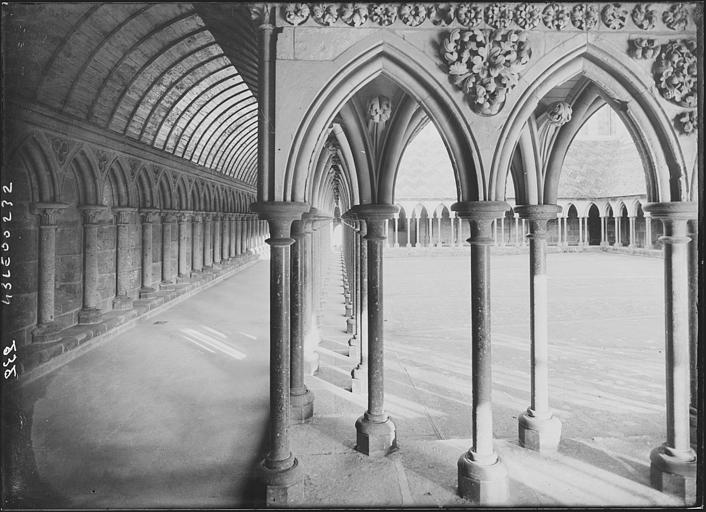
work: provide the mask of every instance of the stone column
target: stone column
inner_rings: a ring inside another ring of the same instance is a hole
[[[419,247],[421,246],[420,237],[419,239],[420,232],[420,228],[419,226],[421,218],[417,217],[416,219],[415,217],[415,232],[416,236],[415,243],[415,247]]]
[[[128,281],[129,277],[128,273],[131,269],[130,260],[130,244],[129,229],[132,215],[136,210],[136,208],[112,208],[116,218],[117,243],[116,241],[116,295],[113,301],[113,309],[118,310],[127,310],[132,308],[132,299],[128,294]]]
[[[601,235],[600,247],[604,247],[607,245],[606,228],[606,217],[602,216],[600,217]]]
[[[347,333],[353,334],[348,340],[349,352],[349,357],[358,363],[359,359],[357,320],[359,315],[359,267],[360,263],[359,256],[359,250],[358,231],[356,227],[357,221],[346,213],[343,218],[349,219],[351,223],[349,227],[347,240],[349,241],[349,262],[350,260],[349,272],[351,315],[347,317],[346,326]]]
[[[500,246],[503,247],[505,246],[505,217],[501,217],[500,220]]]
[[[222,244],[221,258],[224,263],[228,261],[230,258],[230,214],[222,214],[222,222],[221,220],[222,228]]]
[[[557,220],[558,235],[557,244],[558,247],[561,247],[562,243],[562,235],[563,231],[562,226],[562,217],[558,214],[556,218]],[[518,217],[516,217],[516,222],[517,224]]]
[[[508,496],[508,475],[505,467],[494,450],[493,442],[492,395],[492,380],[490,290],[490,247],[493,243],[491,223],[508,209],[509,205],[505,202],[490,201],[486,202],[464,202],[456,203],[451,207],[461,216],[469,220],[471,231],[471,289],[472,397],[472,447],[458,460],[458,491],[460,495],[481,505],[496,505],[504,503]]]
[[[79,207],[83,215],[84,237],[84,263],[83,286],[83,306],[78,316],[78,322],[81,324],[92,324],[101,322],[102,312],[98,307],[98,231],[101,217],[107,210],[107,206],[97,205]]]
[[[192,259],[192,272],[201,272],[203,268],[203,250],[202,246],[203,240],[202,236],[203,234],[203,218],[201,212],[195,212],[192,217],[192,249],[191,253]]]
[[[635,247],[635,226],[636,220],[635,216],[630,216],[629,219],[629,247]]]
[[[62,338],[59,333],[60,328],[54,320],[55,304],[56,244],[57,216],[69,205],[61,203],[33,203],[31,207],[31,213],[39,216],[38,271],[37,318],[37,325],[32,331],[32,340],[36,343],[45,343],[57,341]]]
[[[437,242],[436,246],[438,247],[442,247],[442,231],[441,229],[442,225],[441,220],[441,216],[437,216]]]
[[[648,249],[652,249],[653,247],[652,239],[651,220],[651,216],[646,214],[645,217],[645,242],[644,247]]]
[[[621,238],[620,233],[620,217],[615,216],[614,219],[615,234],[614,247],[620,247],[621,243],[620,238]]]
[[[406,243],[405,247],[411,247],[411,228],[412,218],[407,216],[406,221]]]
[[[457,221],[457,230],[458,234],[457,241],[457,246],[461,248],[464,244],[463,234],[462,221],[461,217],[456,217]]]
[[[688,247],[689,321],[690,378],[690,406],[691,442],[692,446],[697,446],[698,393],[699,389],[698,382],[699,375],[697,362],[698,358],[699,326],[698,306],[699,298],[699,256],[698,233],[698,221],[690,219],[687,224],[687,235],[691,240]]]
[[[187,231],[190,212],[179,212],[176,216],[178,223],[178,235],[177,258],[177,282],[189,281],[190,273],[187,267],[187,246],[188,240]]]
[[[270,225],[271,237],[267,240],[270,247],[270,392],[269,442],[267,454],[261,464],[262,475],[266,486],[268,503],[286,503],[288,488],[299,480],[298,462],[290,450],[289,428],[291,411],[290,394],[290,318],[291,311],[290,296],[291,292],[290,257],[290,247],[294,241],[290,236],[292,221],[297,220],[306,209],[305,203],[283,202],[269,202],[251,204],[251,209],[267,219]]]
[[[542,452],[557,451],[561,434],[561,423],[553,414],[549,406],[549,382],[547,280],[546,261],[547,231],[547,221],[555,217],[560,207],[553,205],[531,205],[515,207],[519,215],[528,220],[530,228],[529,239],[530,287],[531,395],[530,407],[519,416],[519,442],[523,447]]]
[[[365,221],[357,220],[358,229],[356,234],[359,260],[358,267],[358,312],[356,325],[357,335],[357,342],[354,354],[357,358],[357,364],[351,372],[353,393],[367,393],[368,387],[368,299],[368,253],[365,238],[367,234],[367,227]]]
[[[236,256],[240,256],[243,254],[242,239],[242,223],[240,214],[235,214],[234,223],[235,254]]]
[[[353,210],[358,217],[365,220],[366,226],[368,285],[367,289],[368,321],[368,409],[356,422],[356,450],[370,456],[384,456],[397,446],[395,425],[384,410],[384,351],[383,342],[384,336],[383,303],[383,266],[384,227],[385,221],[399,211],[397,206],[383,204],[356,205]]]
[[[160,289],[166,290],[170,290],[174,289],[174,281],[172,275],[171,263],[172,243],[171,231],[172,225],[176,219],[175,215],[170,212],[163,212],[162,217],[162,281],[160,284]]]
[[[234,260],[237,254],[236,249],[236,214],[229,214],[229,242],[230,240],[229,250],[230,258]]]
[[[398,238],[398,229],[399,225],[398,221],[399,219],[397,215],[394,219],[394,242],[393,246],[395,247],[399,247]]]
[[[697,219],[698,203],[688,202],[648,203],[644,209],[650,212],[652,217],[662,221],[665,235],[659,238],[664,244],[665,336],[666,400],[667,442],[651,451],[651,485],[663,492],[676,495],[684,499],[687,505],[692,505],[696,498],[696,473],[697,461],[696,454],[690,445],[690,360],[689,355],[690,343],[689,282],[697,277],[689,274],[687,221]]]
[[[515,246],[519,246],[520,245],[519,234],[519,215],[516,213],[514,213],[515,235]],[[559,242],[559,246],[561,242],[561,218],[558,219],[559,235]]]
[[[141,299],[152,298],[156,296],[156,289],[152,287],[153,283],[153,223],[158,219],[158,209],[140,209],[142,233],[142,242],[141,246],[142,262],[142,285],[139,292]]]
[[[295,219],[292,224],[291,236],[295,243],[290,247],[291,267],[291,315],[290,334],[291,340],[290,363],[291,370],[290,379],[290,402],[292,423],[302,423],[308,421],[313,416],[314,396],[304,383],[305,364],[304,360],[303,325],[303,302],[304,302],[302,281],[303,259],[309,256],[301,249],[306,235],[306,230],[303,225],[307,222]]]
[[[213,244],[212,253],[213,263],[217,265],[221,263],[221,219],[222,215],[219,213],[215,213],[213,217]]]
[[[314,285],[314,274],[313,225],[315,214],[308,213],[303,216],[304,221],[301,227],[303,236],[301,244],[301,276],[304,299],[302,304],[304,356],[305,373],[312,375],[319,368],[319,357],[316,351],[320,338],[317,316],[314,300],[315,296]]]
[[[213,264],[212,255],[212,214],[208,212],[204,213],[203,230],[203,264],[205,269],[211,269]]]

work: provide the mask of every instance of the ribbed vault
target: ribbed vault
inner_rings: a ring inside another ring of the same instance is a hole
[[[5,74],[8,98],[40,104],[68,116],[82,120],[255,186],[257,173],[257,57],[253,38],[241,45],[236,42],[227,43],[228,55],[213,35],[227,33],[229,25],[244,38],[251,30],[244,7],[231,7],[221,13],[187,3],[113,4],[17,4],[9,6],[4,28],[8,29],[7,42],[18,50],[6,53]],[[214,29],[206,25],[204,18],[220,21]],[[232,51],[237,43],[240,52]]]

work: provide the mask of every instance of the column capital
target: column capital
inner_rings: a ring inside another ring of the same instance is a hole
[[[212,213],[210,212],[201,212],[201,214],[203,217],[204,222],[210,222],[212,219]]]
[[[112,207],[111,211],[116,218],[116,224],[129,224],[131,219],[132,214],[137,211],[137,208],[131,207]]]
[[[291,223],[295,220],[299,220],[302,216],[309,208],[308,203],[300,202],[271,201],[273,202],[258,202],[250,205],[250,210],[258,215],[261,220],[268,220],[272,237],[266,242],[272,246],[282,246],[291,245],[294,240],[290,238],[291,228]]]
[[[179,223],[184,223],[188,221],[193,214],[193,212],[191,211],[181,211],[176,214]]]
[[[108,211],[108,207],[104,205],[81,205],[77,208],[81,211],[84,219],[84,224],[98,224],[98,220],[103,214],[103,213]]]
[[[539,205],[519,205],[514,208],[515,213],[519,215],[520,218],[526,219],[532,221],[546,221],[557,218],[557,216],[561,211],[563,207],[556,205],[543,204]]]
[[[461,218],[465,218],[474,221],[485,221],[490,222],[503,216],[505,212],[510,208],[509,204],[503,201],[465,201],[463,202],[457,202],[451,205],[451,210],[456,212]]]
[[[193,211],[195,212],[191,212],[192,218],[192,222],[200,223],[203,219],[203,212],[199,211]]]
[[[52,226],[56,224],[56,218],[59,213],[70,205],[63,203],[32,203],[30,207],[31,214],[40,215],[40,225],[45,226]]]
[[[156,221],[159,215],[159,210],[155,208],[140,208],[138,212],[141,218],[142,223],[152,223]]]
[[[643,207],[643,211],[650,213],[651,217],[655,219],[668,221],[671,220],[693,220],[698,218],[698,204],[694,202],[678,201],[680,202],[671,202],[649,203]]]
[[[395,214],[399,212],[399,206],[388,204],[361,204],[359,205],[355,205],[349,210],[356,220],[375,221],[383,221],[392,218]]]
[[[162,211],[160,212],[162,219],[162,223],[171,223],[175,222],[177,212],[173,211]]]

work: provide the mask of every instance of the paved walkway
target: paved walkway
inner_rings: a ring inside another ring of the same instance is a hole
[[[26,398],[33,403],[32,441],[38,476],[47,490],[44,507],[245,507],[255,498],[251,472],[263,451],[267,414],[268,262],[263,261],[146,321],[26,387]],[[661,260],[615,255],[558,254],[549,256],[549,269],[552,403],[565,426],[559,454],[545,458],[517,446],[516,417],[529,403],[527,255],[500,256],[493,258],[494,407],[497,447],[511,474],[511,505],[675,505],[674,501],[649,487],[648,452],[665,439],[663,401]],[[389,259],[385,265],[386,404],[398,427],[400,450],[383,459],[371,460],[355,451],[354,421],[365,409],[366,397],[350,392],[350,371],[338,264],[330,268],[319,374],[306,380],[316,396],[314,421],[291,427],[292,447],[303,468],[304,482],[292,491],[295,504],[315,507],[370,505],[416,506],[469,505],[455,495],[457,458],[470,444],[468,260],[462,257]]]

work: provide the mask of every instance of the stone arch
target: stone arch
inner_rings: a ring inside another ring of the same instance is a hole
[[[43,137],[32,133],[17,149],[10,160],[8,175],[12,176],[13,184],[13,192],[30,201],[37,202],[54,202],[59,196],[60,187],[57,172],[59,165]]]
[[[113,204],[119,206],[132,206],[134,203],[131,196],[129,183],[121,161],[115,158],[109,168],[105,180],[110,182],[114,196]]]
[[[176,204],[176,208],[180,210],[188,210],[192,209],[192,206],[188,192],[188,189],[183,176],[180,176],[177,180],[176,185],[175,196],[177,200]]]
[[[100,204],[102,197],[102,190],[99,190],[98,185],[100,181],[97,171],[97,164],[94,159],[92,153],[82,148],[73,156],[66,168],[73,172],[79,189],[79,200],[81,204]]]
[[[505,181],[513,151],[524,125],[533,113],[540,98],[553,88],[578,75],[583,75],[596,85],[610,105],[614,108],[632,136],[644,163],[648,200],[653,202],[679,200],[683,197],[680,180],[687,180],[684,159],[674,129],[647,82],[641,78],[641,71],[633,69],[626,59],[620,59],[615,55],[622,55],[623,51],[610,52],[591,44],[576,40],[574,49],[562,46],[546,54],[525,76],[523,93],[509,114],[499,138],[502,142],[495,153],[490,174],[490,196],[500,200],[504,195]],[[561,165],[555,166],[547,170],[543,190],[543,202],[550,203],[555,202]]]
[[[156,192],[158,197],[158,201],[159,207],[163,210],[167,210],[174,209],[174,204],[172,190],[168,180],[166,176],[166,173],[162,173],[159,178],[157,184]]]
[[[438,63],[394,33],[377,31],[340,54],[331,63],[331,68],[335,70],[305,112],[290,146],[284,180],[279,191],[271,185],[268,194],[275,190],[275,198],[290,201],[306,201],[312,192],[307,187],[315,162],[311,157],[318,154],[325,141],[326,129],[343,106],[354,93],[376,77],[384,74],[420,103],[440,133],[449,154],[454,172],[459,200],[478,200],[483,194],[482,167],[468,118],[457,99],[459,95],[452,94],[446,76],[434,72]],[[361,173],[357,175],[361,203],[380,202],[393,204],[394,169],[388,169],[386,174],[378,179],[381,189],[386,191],[383,197],[375,197],[371,177]]]
[[[141,167],[137,174],[136,181],[135,179],[138,198],[138,203],[140,208],[154,208],[159,204],[153,184],[148,175],[144,167]]]

